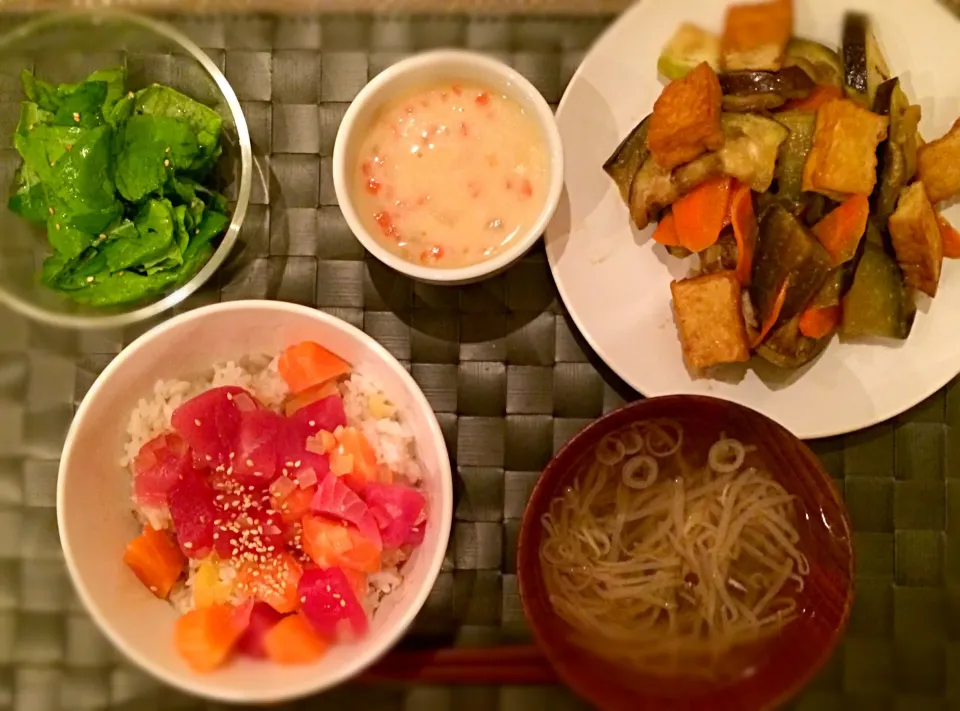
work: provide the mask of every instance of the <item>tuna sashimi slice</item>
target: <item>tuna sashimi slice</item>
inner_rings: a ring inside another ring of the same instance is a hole
[[[170,490],[168,494],[168,503],[178,543],[186,556],[193,558],[203,558],[210,552],[214,543],[214,522],[220,514],[215,502],[216,492],[207,481],[202,471],[193,470],[183,475]]]
[[[362,606],[354,592],[347,577],[339,567],[307,569],[299,581],[298,592],[302,606],[302,612],[318,633],[327,640],[336,641],[344,641],[357,638],[365,634],[368,628],[368,621]]]
[[[314,497],[311,502],[311,510],[316,513],[354,524],[360,533],[374,544],[378,550],[382,548],[381,538],[377,522],[367,505],[337,476],[327,476],[322,480]]]
[[[257,658],[266,658],[266,652],[263,646],[263,637],[285,616],[266,603],[258,602],[253,605],[248,626],[244,634],[237,644],[238,651],[249,656]]]
[[[286,422],[285,417],[264,408],[242,413],[230,472],[235,479],[246,484],[258,484],[269,485],[279,474],[278,462],[281,439]]]
[[[342,398],[338,395],[332,395],[311,403],[294,412],[288,419],[288,426],[298,437],[301,445],[305,446],[306,440],[322,430],[333,432],[339,427],[346,425],[346,416]]]
[[[379,526],[383,547],[388,548],[397,548],[403,545],[418,545],[423,542],[426,500],[420,492],[410,487],[400,484],[390,484],[378,482],[368,482],[362,491],[362,497]]]
[[[143,445],[133,462],[134,474],[134,496],[138,504],[144,506],[160,506],[166,504],[168,492],[177,482],[181,475],[192,470],[192,455],[185,441],[175,433],[168,433],[157,437]]]
[[[194,452],[196,461],[212,468],[219,466],[229,466],[229,455],[236,446],[241,423],[241,412],[235,400],[238,396],[257,402],[240,387],[226,386],[211,389],[200,394],[184,403],[174,411],[170,422],[176,431],[187,443]]]

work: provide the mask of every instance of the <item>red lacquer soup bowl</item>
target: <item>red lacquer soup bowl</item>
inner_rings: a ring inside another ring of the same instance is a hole
[[[519,536],[518,578],[524,612],[539,646],[561,679],[579,695],[604,711],[757,711],[777,708],[800,690],[828,660],[845,630],[854,595],[852,538],[849,517],[836,485],[809,448],[777,423],[748,408],[714,398],[678,395],[639,401],[626,405],[591,424],[569,441],[545,468],[527,504]],[[773,636],[743,648],[719,662],[724,673],[704,674],[703,669],[679,663],[667,672],[637,666],[623,667],[589,652],[574,642],[571,627],[554,612],[543,577],[540,552],[545,530],[541,520],[549,505],[592,463],[596,446],[604,437],[632,425],[666,418],[679,422],[686,433],[715,438],[723,433],[757,449],[749,455],[795,498],[797,546],[811,565],[802,590],[794,594],[797,616]]]

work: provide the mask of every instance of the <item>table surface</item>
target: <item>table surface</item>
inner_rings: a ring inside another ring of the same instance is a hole
[[[172,17],[224,70],[241,100],[251,131],[260,171],[238,249],[212,282],[177,310],[224,300],[271,297],[311,305],[358,325],[409,367],[437,413],[455,464],[459,494],[450,548],[442,574],[406,643],[414,645],[487,645],[528,641],[517,591],[514,554],[519,518],[538,472],[556,449],[587,422],[636,395],[617,381],[582,343],[557,296],[542,247],[504,274],[481,284],[452,290],[413,283],[371,260],[350,233],[335,200],[330,159],[336,129],[347,105],[369,78],[402,56],[431,46],[458,45],[492,53],[516,66],[554,105],[588,47],[612,16],[445,15]],[[960,406],[960,389],[955,382],[910,412],[866,431],[813,444],[846,496],[855,528],[858,594],[848,634],[828,668],[794,704],[793,709],[896,711],[960,708]],[[81,334],[51,330],[0,311],[0,643],[0,709],[23,711],[98,709],[151,710],[221,708],[162,688],[125,663],[97,631],[70,588],[57,535],[55,500],[58,456],[75,407],[106,363],[153,323],[119,332]],[[562,688],[368,687],[354,685],[283,708],[336,708],[400,711],[579,709],[585,707]],[[10,135],[18,96],[0,96],[0,135]]]

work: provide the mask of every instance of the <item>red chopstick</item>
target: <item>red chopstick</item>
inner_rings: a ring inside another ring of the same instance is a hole
[[[557,683],[557,677],[546,660],[535,646],[508,646],[471,648],[452,648],[410,651],[400,650],[392,652],[361,676],[363,681],[396,681],[420,683],[541,685]]]

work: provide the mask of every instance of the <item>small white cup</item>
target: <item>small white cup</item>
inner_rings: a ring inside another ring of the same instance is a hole
[[[251,300],[220,304],[191,311],[163,323],[131,343],[102,372],[80,405],[69,431],[60,462],[57,501],[59,531],[67,566],[80,598],[106,636],[127,657],[161,681],[195,695],[230,703],[275,703],[323,691],[365,670],[399,640],[427,599],[443,563],[453,515],[451,467],[441,431],[427,399],[403,366],[372,338],[347,323],[316,310],[284,302]],[[177,614],[171,605],[154,597],[121,562],[126,544],[141,532],[131,510],[131,474],[120,462],[130,413],[140,398],[151,398],[156,380],[190,378],[215,364],[254,353],[275,353],[294,342],[315,339],[372,379],[397,406],[413,435],[424,476],[423,489],[430,507],[424,541],[403,569],[404,582],[383,601],[372,620],[369,633],[356,643],[333,645],[322,659],[310,665],[284,666],[239,656],[224,667],[207,675],[192,671],[174,648],[173,634]]]
[[[416,55],[397,63],[380,73],[364,87],[349,107],[340,125],[334,146],[332,170],[336,195],[345,220],[356,237],[374,257],[396,270],[418,280],[451,285],[469,283],[492,276],[506,268],[526,253],[542,234],[557,208],[563,185],[563,152],[561,139],[552,111],[543,97],[532,84],[512,68],[492,58],[476,53],[457,50],[437,50]],[[538,217],[527,231],[519,234],[492,258],[469,266],[450,268],[420,265],[406,260],[384,248],[363,224],[354,206],[350,180],[352,172],[359,169],[357,153],[361,142],[378,109],[388,102],[413,90],[441,81],[475,82],[494,88],[520,104],[539,123],[549,156],[548,189]]]

